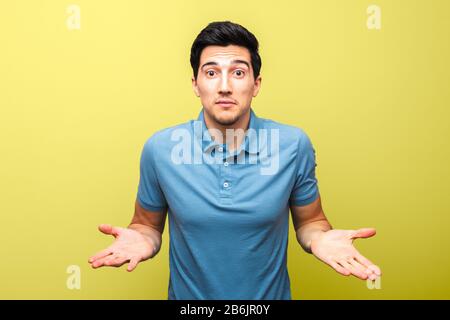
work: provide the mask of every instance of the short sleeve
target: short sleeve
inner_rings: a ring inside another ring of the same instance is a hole
[[[315,150],[308,136],[302,131],[302,135],[301,135],[298,148],[296,178],[290,197],[290,205],[303,206],[311,203],[319,197],[318,182],[315,174],[316,162]]]
[[[165,211],[167,208],[167,203],[159,183],[157,175],[157,169],[155,165],[155,155],[157,151],[154,145],[155,141],[154,136],[152,136],[145,143],[141,153],[140,162],[140,176],[137,195],[137,199],[143,208],[150,211]]]

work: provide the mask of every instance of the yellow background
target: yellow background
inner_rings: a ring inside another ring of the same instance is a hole
[[[381,289],[369,290],[364,281],[340,275],[314,257],[304,253],[296,242],[291,223],[288,257],[293,299],[383,299],[450,298],[449,254],[450,188],[449,110],[450,34],[450,1],[233,1],[40,1],[3,1],[0,8],[0,299],[81,299],[166,299],[168,282],[168,225],[165,231],[162,250],[156,258],[138,266],[136,272],[128,273],[124,268],[91,270],[86,258],[112,241],[95,229],[100,222],[126,226],[132,217],[137,189],[140,151],[146,139],[157,130],[196,118],[201,106],[191,89],[189,51],[196,34],[212,20],[229,20],[242,24],[255,34],[261,45],[263,88],[252,104],[257,115],[301,127],[309,134],[317,153],[319,183],[325,212],[335,228],[348,229],[371,226],[379,232],[374,238],[354,242],[358,249],[383,269]],[[381,7],[381,30],[368,30],[366,8],[373,3]],[[71,3],[81,7],[81,30],[69,30],[66,25],[69,14],[65,11]],[[69,290],[66,286],[68,265],[78,265],[81,269],[81,290]]]

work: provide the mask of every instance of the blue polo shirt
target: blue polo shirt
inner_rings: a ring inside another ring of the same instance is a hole
[[[308,136],[300,128],[257,117],[252,108],[248,130],[241,146],[232,152],[226,149],[226,144],[220,144],[212,140],[205,123],[202,109],[197,119],[158,131],[147,140],[142,150],[140,164],[140,176],[137,199],[143,208],[152,211],[168,213],[170,243],[169,254],[170,276],[168,290],[168,299],[291,299],[290,281],[287,269],[287,253],[290,205],[302,206],[313,202],[319,194],[315,172],[315,151]]]

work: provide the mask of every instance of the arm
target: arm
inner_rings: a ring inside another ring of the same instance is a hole
[[[372,236],[376,233],[375,229],[369,228],[364,228],[356,230],[334,230],[328,221],[322,209],[320,195],[312,203],[302,206],[291,206],[291,212],[294,226],[298,242],[306,252],[311,253],[317,258],[330,266],[339,273],[347,276],[351,274],[363,280],[369,279],[374,280],[381,275],[381,270],[369,260],[360,254],[353,245],[353,241],[358,238],[367,238]]]
[[[135,211],[131,222],[127,228],[115,227],[105,224],[99,226],[99,230],[105,234],[114,236],[116,239],[109,247],[92,256],[89,261],[94,269],[103,266],[108,266],[121,267],[124,263],[129,262],[127,270],[130,271],[134,270],[138,263],[154,257],[159,251],[161,247],[162,237],[168,206],[157,176],[157,161],[153,158],[159,149],[155,146],[155,136],[151,136],[145,143],[141,153],[140,164],[140,174],[137,197],[135,203]]]
[[[103,224],[99,226],[99,230],[105,234],[114,236],[116,239],[109,247],[92,256],[89,260],[93,268],[108,266],[120,267],[127,262],[129,262],[127,270],[130,271],[134,270],[139,262],[147,260],[154,257],[159,251],[161,247],[162,237],[167,211],[149,211],[144,209],[136,199],[135,208],[135,212],[131,222],[128,228],[115,227],[107,224]]]
[[[162,212],[150,211],[147,210],[142,207],[136,199],[135,206],[135,212],[131,222],[127,228],[137,231],[147,238],[154,248],[154,253],[152,257],[158,253],[161,247],[162,241],[162,234],[164,230],[167,211]]]
[[[296,233],[297,241],[306,252],[311,253],[311,242],[322,233],[332,229],[332,227],[328,221],[322,209],[320,197],[319,195],[316,200],[309,204],[304,206],[298,206],[290,205],[291,212],[294,228]]]

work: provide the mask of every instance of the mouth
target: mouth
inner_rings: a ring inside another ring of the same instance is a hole
[[[230,100],[221,99],[217,101],[216,104],[222,107],[229,108],[237,104],[234,101]]]

